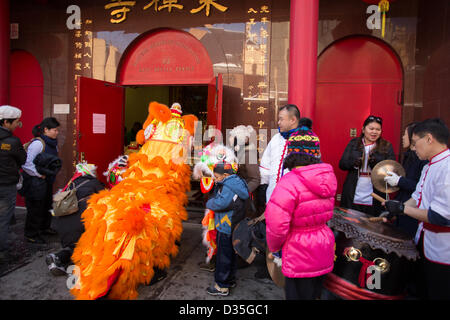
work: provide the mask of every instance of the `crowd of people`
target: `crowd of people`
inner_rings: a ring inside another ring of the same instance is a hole
[[[33,139],[23,145],[19,138],[13,135],[14,130],[22,125],[20,120],[22,113],[20,109],[12,106],[0,106],[0,142],[2,146],[0,156],[0,263],[10,259],[9,253],[8,237],[9,227],[15,220],[15,209],[17,192],[24,197],[27,212],[25,220],[24,235],[27,242],[39,245],[47,243],[43,235],[59,235],[61,242],[61,250],[46,257],[50,272],[55,275],[66,274],[67,266],[71,264],[71,257],[76,244],[84,229],[80,214],[85,210],[89,196],[102,190],[104,186],[97,178],[96,167],[85,163],[77,164],[75,174],[66,187],[75,188],[78,201],[78,211],[73,214],[55,219],[53,224],[52,208],[53,204],[54,184],[56,177],[62,166],[62,162],[58,155],[58,145],[57,140],[60,124],[54,116],[45,118],[32,128]]]
[[[334,172],[339,169],[321,161],[320,138],[314,133],[311,120],[302,117],[296,105],[288,104],[279,109],[278,116],[278,132],[269,142],[258,165],[247,164],[243,161],[215,163],[213,170],[215,186],[205,204],[206,208],[215,212],[217,252],[214,260],[199,267],[214,272],[214,284],[207,288],[208,294],[226,296],[236,284],[236,270],[240,260],[233,247],[232,237],[234,228],[246,216],[252,218],[264,214],[266,227],[266,245],[273,255],[281,258],[285,284],[284,288],[286,299],[319,299],[321,295],[324,277],[333,270],[335,255],[335,236],[327,223],[332,219],[338,182]],[[384,179],[387,185],[400,188],[394,200],[374,201],[373,192],[386,199],[386,195],[374,188],[371,178],[372,169],[383,160],[397,160],[391,143],[382,137],[384,119],[370,114],[362,125],[361,135],[349,141],[339,162],[339,168],[347,173],[339,206],[359,211],[375,218],[387,210],[384,222],[393,225],[414,239],[422,258],[415,262],[414,277],[411,281],[415,297],[422,299],[450,299],[450,152],[448,148],[449,129],[441,119],[431,119],[406,125],[402,141],[405,151],[399,159],[405,170],[404,177],[389,171]],[[77,242],[84,230],[81,215],[90,196],[106,187],[98,180],[95,166],[83,163],[77,164],[75,174],[65,188],[75,187],[80,209],[74,214],[58,218],[54,225],[57,230],[51,229],[53,184],[62,163],[58,156],[57,140],[59,123],[54,117],[46,118],[33,129],[33,139],[24,145],[12,132],[20,125],[21,111],[13,106],[0,106],[0,261],[7,259],[8,244],[7,239],[9,224],[13,221],[17,189],[25,198],[27,213],[24,234],[29,243],[46,243],[41,234],[58,234],[61,239],[61,250],[46,257],[50,272],[56,275],[65,273]],[[248,159],[250,128],[238,126],[231,142],[237,159]],[[265,261],[265,252],[260,252],[256,277],[268,277]],[[254,210],[248,210],[248,201],[253,202]]]
[[[394,199],[380,202],[373,199],[373,192],[386,200],[386,195],[374,188],[371,178],[371,171],[379,163],[385,160],[397,160],[391,143],[382,137],[383,120],[379,117],[371,115],[363,122],[361,135],[351,140],[343,152],[339,165],[340,170],[348,171],[343,187],[341,207],[355,210],[377,218],[383,211],[389,213],[383,222],[394,225],[414,239],[421,258],[414,263],[413,277],[408,285],[409,297],[423,299],[449,299],[450,277],[450,212],[450,153],[448,148],[449,130],[444,122],[437,118],[407,125],[403,137],[403,146],[406,150],[401,159],[406,173],[403,177],[389,170],[384,179],[387,185],[398,187],[399,191]],[[337,186],[334,168],[321,161],[320,140],[313,131],[311,121],[300,117],[300,112],[295,105],[286,105],[279,109],[278,119],[279,133],[273,136],[263,154],[260,164],[260,192],[264,193],[266,205],[264,212],[266,225],[266,241],[272,256],[281,257],[283,274],[285,278],[285,299],[320,299],[324,276],[333,270],[335,254],[335,236],[326,223],[332,218]],[[208,293],[216,295],[229,295],[230,283],[219,282],[216,274],[214,287],[208,287]],[[228,270],[234,278],[235,266],[228,262]]]

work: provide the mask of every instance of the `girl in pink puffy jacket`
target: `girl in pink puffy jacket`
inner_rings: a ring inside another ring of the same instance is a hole
[[[268,247],[271,252],[282,251],[282,273],[286,276],[285,287],[286,300],[303,299],[319,299],[324,275],[332,271],[334,262],[334,245],[335,241],[333,233],[326,223],[333,217],[334,199],[337,187],[337,181],[332,166],[320,161],[320,150],[319,139],[310,128],[303,126],[288,139],[288,153],[283,166],[291,171],[283,176],[277,184],[265,210],[267,241]]]

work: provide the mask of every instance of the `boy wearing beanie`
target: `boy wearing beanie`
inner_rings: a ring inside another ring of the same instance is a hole
[[[216,240],[217,244],[216,263],[216,267],[214,276],[215,284],[207,288],[207,293],[213,295],[228,296],[230,288],[235,286],[236,262],[236,256],[232,244],[232,230],[245,216],[245,202],[249,197],[249,192],[246,182],[236,174],[238,169],[237,162],[229,163],[222,161],[214,165],[214,178],[216,185],[215,192],[205,205],[207,209],[214,211],[215,215],[215,225],[217,232]]]

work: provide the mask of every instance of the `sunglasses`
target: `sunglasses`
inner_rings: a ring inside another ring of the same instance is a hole
[[[375,116],[371,115],[366,119],[365,123],[366,121],[366,123],[374,121],[380,123],[378,124],[382,124],[382,118]]]

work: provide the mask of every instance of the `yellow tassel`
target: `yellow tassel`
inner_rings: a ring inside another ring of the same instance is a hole
[[[381,0],[378,5],[378,9],[382,14],[382,35],[383,39],[385,35],[385,28],[386,16],[386,12],[389,11],[389,1],[387,0]]]

